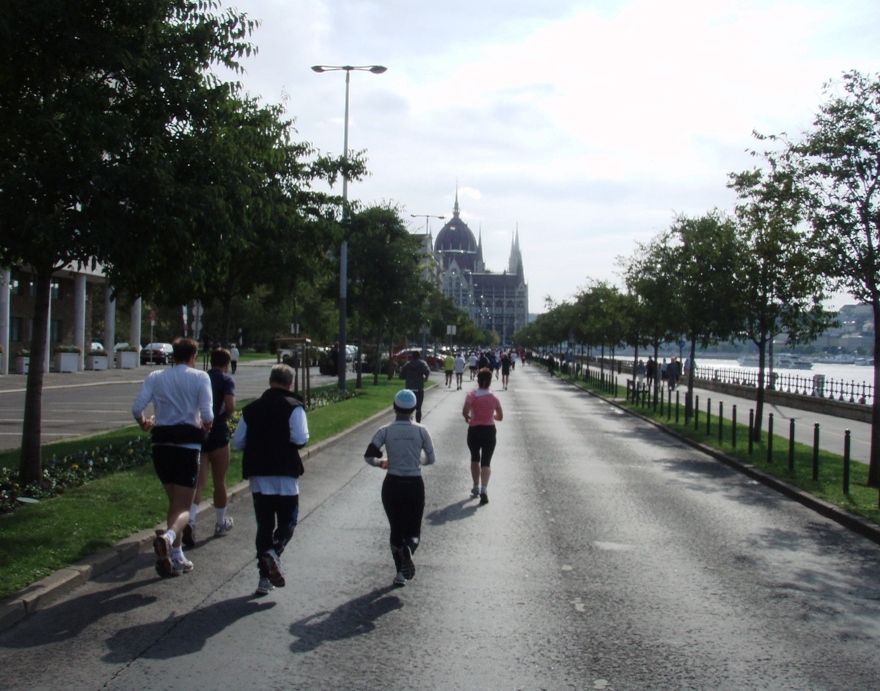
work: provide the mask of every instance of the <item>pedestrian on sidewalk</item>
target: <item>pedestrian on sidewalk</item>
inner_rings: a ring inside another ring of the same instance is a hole
[[[468,425],[467,443],[471,456],[471,471],[473,483],[472,496],[480,498],[480,504],[488,504],[487,488],[491,473],[491,461],[496,445],[496,429],[495,422],[503,420],[503,412],[500,401],[489,389],[492,379],[492,371],[486,367],[477,372],[478,389],[468,393],[461,413]]]
[[[154,371],[147,376],[132,406],[132,413],[142,430],[151,432],[151,452],[155,469],[168,498],[169,506],[166,518],[166,529],[158,531],[152,545],[157,556],[156,571],[162,577],[179,576],[193,571],[193,563],[184,556],[182,545],[182,533],[187,524],[199,473],[199,454],[207,433],[211,430],[213,419],[211,381],[206,372],[194,368],[199,345],[194,339],[178,338],[172,342],[174,365],[169,369]],[[149,403],[153,404],[154,416],[146,418],[144,412]]]
[[[225,535],[233,526],[233,519],[226,516],[228,500],[226,477],[230,462],[228,419],[235,412],[235,382],[228,372],[230,368],[231,356],[230,352],[222,348],[218,348],[211,352],[211,368],[207,373],[211,381],[214,419],[210,432],[201,449],[199,471],[195,494],[190,511],[188,524],[184,528],[182,539],[183,545],[188,548],[195,548],[195,531],[198,509],[210,474],[213,479],[213,500],[215,511],[215,523],[214,534],[218,537]]]
[[[233,343],[230,347],[230,359],[231,373],[234,374],[236,373],[238,361],[240,356],[240,353],[236,345]]]
[[[382,427],[376,432],[365,453],[364,459],[368,464],[388,470],[380,493],[390,528],[390,547],[396,571],[393,586],[402,587],[415,576],[415,566],[411,557],[420,544],[420,534],[425,502],[425,492],[420,465],[429,465],[435,462],[434,446],[428,430],[423,426],[411,420],[417,404],[415,393],[403,388],[394,398],[395,421]],[[387,459],[383,460],[383,446],[387,452]]]
[[[290,391],[293,381],[294,371],[286,365],[276,365],[271,368],[268,388],[260,397],[245,407],[233,438],[233,449],[243,450],[242,476],[249,481],[253,499],[257,528],[255,544],[259,577],[256,594],[265,595],[275,587],[282,587],[286,584],[279,558],[293,535],[298,520],[299,498],[299,481],[304,469],[298,450],[306,444],[309,438],[307,419],[302,402]]]
[[[409,361],[401,368],[400,374],[400,378],[405,380],[405,387],[413,392],[416,397],[417,404],[415,410],[415,416],[416,422],[421,422],[421,410],[424,397],[424,387],[426,382],[430,376],[430,369],[426,363],[422,360],[420,351],[415,350],[411,352]]]
[[[453,377],[454,369],[454,358],[451,352],[446,354],[444,358],[445,382],[447,388],[451,387]]]

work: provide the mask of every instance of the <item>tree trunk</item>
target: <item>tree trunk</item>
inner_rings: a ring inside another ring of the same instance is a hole
[[[759,371],[758,376],[755,414],[752,435],[753,442],[761,442],[761,437],[763,410],[765,397],[766,381],[765,373],[766,363],[766,349],[767,343],[766,339],[762,338],[760,343],[756,344],[759,348]]]
[[[222,304],[221,329],[221,343],[215,345],[219,347],[227,347],[231,343],[230,339],[231,323],[231,304],[233,297],[233,290],[235,279],[231,268],[227,275]]]
[[[376,359],[374,367],[374,386],[378,386],[378,381],[381,368],[381,352],[380,348],[382,332],[381,327],[377,325],[376,332]]]
[[[693,396],[695,366],[694,368],[696,344],[696,336],[692,336],[691,341],[690,355],[688,359],[686,377],[687,375],[687,385],[685,405],[685,423],[689,422],[694,413],[694,394]]]
[[[34,266],[36,273],[36,290],[34,304],[34,325],[23,415],[22,439],[19,472],[20,484],[42,483],[41,450],[41,409],[45,362],[49,338],[48,323],[53,265]]]
[[[868,485],[872,487],[880,487],[880,394],[880,370],[877,363],[877,354],[880,350],[880,329],[876,325],[880,324],[880,301],[875,297],[873,308],[875,328],[874,335],[874,352],[875,356],[874,375],[874,396],[872,410],[871,446],[869,464]]]
[[[360,355],[361,351],[361,344],[363,341],[363,319],[358,319],[357,338],[358,347],[355,356],[354,364],[356,373],[356,380],[355,389],[362,389],[362,371]]]

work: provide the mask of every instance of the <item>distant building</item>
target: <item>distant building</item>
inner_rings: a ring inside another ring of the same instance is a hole
[[[483,260],[482,237],[478,240],[468,226],[460,217],[458,194],[456,190],[453,218],[443,226],[434,243],[434,253],[439,269],[439,282],[442,292],[450,297],[456,306],[468,315],[481,328],[495,331],[499,336],[502,344],[511,344],[514,331],[528,325],[528,286],[525,279],[518,228],[513,236],[507,269],[500,273],[493,272],[487,269]]]

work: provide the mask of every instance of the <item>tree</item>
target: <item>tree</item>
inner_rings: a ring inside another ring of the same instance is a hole
[[[853,70],[843,75],[842,92],[834,93],[836,84],[825,84],[826,102],[822,104],[810,130],[798,141],[788,142],[780,161],[790,167],[803,194],[815,246],[821,253],[823,272],[839,287],[843,287],[856,299],[872,306],[874,318],[874,354],[880,350],[880,284],[880,75],[868,76]],[[880,395],[880,369],[875,363],[871,446],[868,484],[880,487]]]
[[[737,229],[742,247],[735,290],[742,304],[744,334],[759,348],[759,371],[754,425],[752,431],[754,441],[760,441],[765,393],[768,379],[765,375],[768,345],[779,333],[787,333],[790,344],[812,340],[830,325],[830,315],[823,310],[824,282],[818,270],[815,256],[804,233],[798,228],[801,218],[801,206],[791,177],[786,170],[775,165],[771,162],[767,171],[757,168],[731,176],[730,186],[737,191],[739,199],[736,209]]]
[[[101,262],[112,276],[120,277],[162,248],[177,271],[188,265],[194,244],[169,172],[181,153],[175,147],[185,133],[188,120],[203,106],[208,84],[207,69],[216,63],[237,69],[237,59],[253,50],[246,39],[255,25],[233,10],[218,14],[215,0],[60,0],[44,3],[8,0],[0,17],[0,239],[0,264],[29,264],[37,275],[31,359],[38,364],[28,371],[19,478],[26,483],[41,481],[41,397],[52,272],[69,264]]]
[[[376,333],[377,350],[383,334],[393,335],[394,330],[418,329],[423,318],[428,291],[420,276],[418,252],[419,243],[417,238],[410,234],[398,208],[391,205],[369,207],[351,214],[349,221],[349,304],[358,318],[357,325],[361,342],[364,328],[372,327]],[[358,386],[360,386],[360,370],[358,370]],[[378,378],[378,366],[373,372]]]
[[[675,267],[671,264],[672,256],[667,247],[668,235],[659,235],[647,244],[639,243],[635,252],[629,260],[625,260],[624,279],[627,286],[638,299],[638,307],[635,314],[647,344],[653,347],[653,360],[657,363],[659,347],[663,344],[670,341],[678,336],[677,296],[674,283]],[[655,400],[658,393],[658,380],[656,376],[651,383]]]
[[[742,312],[740,298],[730,286],[736,284],[744,249],[737,235],[735,223],[723,213],[714,210],[699,217],[678,216],[668,231],[663,244],[661,265],[672,271],[670,275],[678,332],[684,334],[689,344],[689,361],[694,362],[697,344],[704,348],[721,340],[727,340],[742,330]],[[689,420],[693,413],[693,368],[688,368],[685,419]]]

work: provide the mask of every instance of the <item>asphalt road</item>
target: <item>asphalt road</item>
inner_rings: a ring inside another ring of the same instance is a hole
[[[196,564],[193,574],[164,582],[155,576],[152,554],[141,555],[0,634],[0,687],[11,688],[163,689],[168,688],[367,689],[876,689],[880,671],[880,585],[880,548],[669,437],[661,431],[530,367],[515,370],[509,390],[499,392],[505,408],[487,506],[469,497],[470,481],[461,406],[464,393],[436,387],[427,393],[425,422],[435,438],[439,462],[425,470],[427,505],[415,579],[405,588],[393,589],[386,521],[379,498],[383,472],[365,465],[361,457],[372,431],[357,432],[309,461],[302,482],[302,513],[296,536],[283,557],[289,584],[261,599],[253,596],[257,575],[252,552],[254,526],[247,495],[230,506],[237,526],[226,538],[202,540],[188,555]]]

